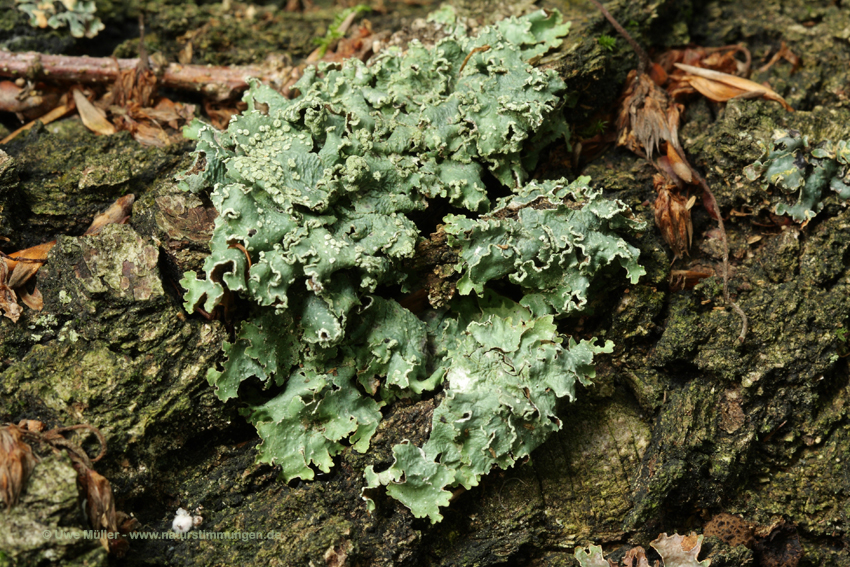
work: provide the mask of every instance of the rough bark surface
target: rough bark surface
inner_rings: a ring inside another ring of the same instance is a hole
[[[703,549],[714,565],[793,565],[774,559],[782,546],[801,546],[801,565],[850,565],[847,530],[850,519],[850,390],[847,331],[850,326],[850,208],[834,196],[807,227],[771,223],[764,190],[744,177],[742,169],[760,155],[756,144],[778,128],[798,130],[813,140],[850,138],[846,71],[850,62],[850,11],[830,1],[771,0],[754,12],[742,2],[612,1],[608,8],[641,43],[661,50],[690,42],[708,47],[744,42],[753,54],[755,68],[784,41],[804,62],[796,73],[782,61],[751,78],[767,82],[798,111],[788,114],[773,102],[739,99],[720,106],[697,99],[689,103],[680,133],[683,146],[706,177],[727,220],[732,262],[730,289],[751,320],[745,343],[738,343],[738,318],[724,303],[720,278],[708,278],[690,290],[670,289],[671,254],[653,227],[636,239],[647,274],[637,285],[598,292],[588,316],[565,322],[564,333],[588,333],[615,341],[615,353],[599,357],[597,383],[562,408],[563,429],[522,464],[489,474],[479,487],[458,496],[438,525],[415,519],[401,504],[378,493],[376,513],[370,515],[360,497],[365,466],[390,464],[392,446],[402,440],[424,441],[438,398],[389,409],[367,455],[345,450],[331,473],[307,483],[278,481],[275,468],[254,464],[256,433],[239,414],[239,402],[219,403],[203,376],[218,360],[228,328],[182,311],[177,282],[183,270],[199,269],[215,213],[208,202],[177,189],[172,176],[189,165],[189,142],[166,150],[140,147],[128,134],[95,137],[75,119],[32,130],[0,150],[0,235],[4,252],[59,238],[36,282],[44,297],[44,311],[27,310],[17,324],[0,317],[0,422],[37,418],[50,426],[90,423],[106,434],[110,452],[96,468],[112,482],[118,508],[139,518],[142,532],[168,532],[177,507],[199,511],[205,531],[279,532],[279,538],[202,541],[133,540],[124,559],[109,558],[96,540],[36,540],[42,529],[88,529],[75,499],[73,470],[62,455],[44,456],[17,508],[0,511],[0,566],[11,565],[479,565],[572,566],[575,546],[599,543],[618,560],[632,544],[645,546],[661,532],[702,532],[717,513],[736,514],[756,531],[785,522],[772,540],[749,548],[708,536]],[[610,53],[595,40],[613,30],[587,3],[556,4],[575,25],[561,50],[540,62],[557,70],[569,84],[567,115],[577,130],[613,104],[636,58],[622,39]],[[652,227],[652,168],[637,157],[613,148],[578,172],[556,147],[545,173],[591,174],[594,185],[629,204]],[[180,20],[169,6],[156,14],[150,25],[166,53],[179,49],[178,36],[205,25],[212,16],[195,6]],[[79,237],[95,212],[129,191],[138,196],[129,225],[111,226],[96,236]],[[695,208],[692,258],[707,266],[718,266],[723,252],[713,220]],[[252,48],[252,24],[220,16],[236,47],[223,60],[207,55],[203,62],[241,62]],[[32,49],[37,36],[8,14],[0,16],[0,41],[18,50]],[[484,21],[500,10],[497,3],[464,1],[462,9]],[[385,29],[417,32],[410,19],[386,17]],[[300,30],[305,36],[289,51],[297,57],[320,30]],[[52,52],[67,52],[71,46],[52,31]],[[204,28],[198,40],[221,41]],[[115,54],[133,55],[128,41]],[[115,7],[115,23],[129,14]]]

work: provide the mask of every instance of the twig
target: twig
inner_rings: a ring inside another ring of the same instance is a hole
[[[149,60],[145,42],[145,33],[144,16],[142,12],[140,12],[138,17],[139,21],[140,38],[139,39],[139,63],[137,69],[140,72],[151,69],[150,68]]]
[[[727,236],[723,219],[713,194],[702,176],[698,172],[694,171],[703,191],[709,195],[713,206],[713,211],[716,215],[721,237],[723,248],[723,288],[724,302],[731,307],[740,317],[742,326],[738,338],[739,343],[743,343],[747,334],[748,324],[748,319],[746,315],[739,305],[730,298],[728,287],[729,265],[729,249]]]
[[[14,131],[0,141],[0,144],[6,144],[23,132],[32,128],[37,122],[41,122],[44,125],[48,124],[62,117],[73,109],[73,106],[64,105],[60,105],[44,115],[27,123]]]
[[[637,71],[640,74],[645,72],[649,67],[650,61],[648,55],[642,48],[608,11],[598,0],[590,0],[621,36],[628,42],[639,58],[639,63]]]
[[[0,51],[0,76],[13,78],[22,77],[40,80],[62,81],[89,84],[112,84],[121,71],[136,69],[139,64],[139,58],[129,59],[78,57],[59,55],[45,55],[33,52],[15,53]],[[179,90],[200,91],[205,95],[219,101],[233,98],[248,88],[247,78],[254,77],[266,82],[283,85],[288,82],[291,69],[287,68],[276,71],[257,66],[245,67],[221,67],[198,65],[183,65],[172,63],[161,69],[160,86]]]
[[[459,77],[467,63],[474,54],[487,51],[492,47],[489,45],[485,45],[483,46],[477,47],[470,51],[470,52],[465,58],[458,72]]]

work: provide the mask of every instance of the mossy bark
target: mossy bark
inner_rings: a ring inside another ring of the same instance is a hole
[[[564,428],[523,463],[507,471],[494,471],[475,489],[458,495],[439,525],[415,519],[398,503],[377,493],[377,511],[370,515],[360,497],[365,466],[390,464],[392,446],[402,440],[424,441],[437,399],[390,407],[367,455],[345,450],[331,472],[310,483],[281,483],[274,468],[254,464],[256,433],[238,414],[238,402],[219,403],[204,378],[228,332],[225,325],[182,312],[177,282],[183,269],[199,269],[213,218],[208,202],[175,189],[172,174],[188,166],[189,144],[162,150],[141,148],[128,136],[96,137],[74,120],[34,131],[5,147],[0,157],[0,235],[12,239],[5,251],[60,237],[37,281],[46,303],[42,313],[27,311],[17,325],[0,319],[0,420],[41,419],[51,425],[93,424],[106,434],[110,453],[96,468],[112,482],[119,509],[134,513],[148,532],[167,532],[178,505],[203,515],[203,531],[277,533],[272,539],[184,540],[134,540],[125,559],[108,561],[95,544],[72,552],[77,564],[250,565],[574,565],[573,547],[598,542],[619,557],[629,545],[646,545],[661,532],[700,530],[715,512],[729,512],[766,527],[781,518],[792,524],[805,552],[801,565],[850,565],[846,539],[850,514],[848,380],[846,329],[850,326],[850,209],[834,196],[807,227],[774,223],[764,190],[744,177],[741,169],[759,156],[758,146],[778,128],[796,129],[816,140],[850,138],[844,70],[850,61],[850,15],[829,2],[771,1],[755,15],[742,2],[609,2],[609,8],[644,45],[747,43],[758,63],[783,40],[805,62],[798,72],[781,62],[753,77],[768,82],[798,109],[792,115],[771,102],[740,99],[721,106],[695,99],[688,104],[680,136],[691,160],[706,176],[727,219],[732,258],[730,289],[751,320],[747,340],[738,344],[739,319],[723,302],[719,278],[708,278],[691,290],[673,291],[669,283],[671,254],[653,227],[635,239],[648,273],[637,285],[599,291],[590,316],[564,322],[565,334],[603,336],[616,342],[615,353],[599,358],[597,383],[561,409]],[[544,60],[569,82],[568,117],[577,128],[613,104],[636,57],[620,39],[611,53],[596,41],[600,34],[614,35],[607,23],[583,2],[557,5],[575,25],[562,50]],[[584,169],[596,185],[628,203],[652,227],[652,167],[624,151],[612,149]],[[78,237],[93,214],[127,191],[138,195],[130,226],[113,226],[96,236]],[[719,272],[720,244],[713,220],[696,208],[693,258]],[[165,50],[178,45],[177,36],[202,27],[206,8],[196,7],[192,21],[170,20],[166,9],[150,23]],[[715,566],[759,563],[766,551],[732,547],[710,537],[705,547]],[[20,506],[0,516],[2,522],[22,522],[37,511],[35,476]],[[35,469],[67,489],[67,472],[49,457]],[[255,50],[241,29],[226,62]],[[45,542],[26,559],[36,565],[46,553],[67,553],[57,542]],[[465,3],[466,10],[484,14],[497,4]],[[548,168],[569,170],[554,150]],[[76,515],[64,524],[86,528]],[[320,33],[301,22],[303,36]]]

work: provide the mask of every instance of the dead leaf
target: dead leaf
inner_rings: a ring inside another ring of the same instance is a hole
[[[792,68],[791,72],[792,74],[796,72],[802,64],[801,59],[789,49],[784,41],[783,41],[778,52],[774,54],[768,62],[763,67],[759,68],[759,72],[765,72],[772,66],[781,59],[783,59],[792,64]]]
[[[216,129],[223,130],[227,127],[232,117],[240,112],[236,102],[220,102],[204,99],[203,104],[205,113],[209,118],[211,123]]]
[[[73,89],[73,97],[83,124],[90,130],[101,135],[111,135],[115,133],[116,129],[106,118],[102,111],[94,106],[82,93],[79,89]]]
[[[3,312],[4,316],[16,323],[22,314],[23,310],[17,302],[17,297],[14,291],[6,283],[8,278],[9,270],[6,258],[0,258],[0,308]]]
[[[143,122],[135,123],[134,127],[125,129],[130,130],[135,140],[144,145],[158,147],[165,147],[176,141],[176,137],[174,138],[170,137],[161,127]]]
[[[58,104],[59,97],[56,93],[45,89],[44,85],[32,86],[26,83],[20,86],[11,81],[0,81],[0,110],[15,113],[26,119],[33,119],[44,114]]]
[[[106,224],[124,224],[129,218],[135,198],[134,194],[129,194],[119,198],[103,212],[96,215],[91,224],[83,235],[90,235],[98,233]]]
[[[668,143],[666,155],[675,174],[686,183],[689,184],[693,182],[693,177],[690,167],[674,148],[673,144]]]
[[[18,303],[18,299],[33,310],[41,310],[43,306],[43,298],[37,288],[26,289],[27,284],[45,262],[49,252],[56,243],[55,240],[12,253],[0,255],[0,309],[7,318],[16,323],[24,310]],[[97,234],[106,224],[123,224],[128,220],[135,197],[130,194],[119,198],[103,212],[96,216],[84,235]]]
[[[0,139],[0,144],[6,144],[15,138],[20,134],[34,127],[37,122],[40,122],[44,125],[48,124],[60,118],[72,110],[70,106],[63,104],[58,106],[46,114],[32,121],[17,129],[1,140]]]
[[[36,463],[36,459],[32,452],[31,448],[23,439],[22,431],[15,425],[11,424],[0,428],[0,493],[7,510],[16,504],[20,495],[26,484],[28,478]]]
[[[646,74],[633,74],[624,95],[617,123],[617,129],[619,133],[618,145],[626,147],[632,151],[651,160],[654,153],[660,150],[661,141],[668,141],[672,139],[671,125],[668,121],[668,107],[670,102],[666,92],[662,89]]]
[[[33,288],[32,292],[27,291],[26,287],[21,287],[18,291],[21,301],[29,308],[36,311],[41,311],[43,308],[43,298],[40,292],[37,288]]]
[[[34,420],[22,420],[19,424],[0,427],[0,495],[8,508],[15,504],[37,461],[30,445],[35,443],[48,445],[54,452],[65,451],[77,473],[77,484],[91,527],[97,530],[105,530],[100,542],[109,553],[120,557],[128,548],[128,542],[122,538],[108,537],[107,533],[116,534],[119,530],[119,513],[116,512],[113,493],[109,481],[92,469],[92,463],[98,461],[106,452],[106,442],[104,436],[98,429],[86,424],[62,427],[44,431],[44,424]],[[101,445],[101,449],[97,458],[91,459],[78,444],[64,437],[65,432],[85,430],[96,435]],[[133,527],[124,513],[121,528],[129,529]]]
[[[177,57],[179,63],[183,65],[187,65],[191,64],[193,57],[193,45],[190,40],[178,53]]]
[[[7,285],[14,289],[23,286],[40,268],[45,262],[48,253],[56,243],[56,240],[45,243],[7,255],[4,259],[10,271],[6,281]]]
[[[778,102],[789,112],[793,112],[793,108],[779,95],[770,88],[745,78],[716,71],[678,63],[674,63],[676,67],[688,73],[684,78],[698,91],[705,96],[717,102],[724,102],[736,98],[753,98],[760,97]]]
[[[85,500],[87,516],[92,527],[96,530],[105,530],[109,532],[118,532],[114,499],[110,483],[107,479],[92,469],[85,468],[78,475],[78,483],[80,491]],[[108,552],[109,550],[109,540],[104,536],[100,542]]]
[[[685,270],[671,270],[669,282],[671,291],[679,291],[685,289],[691,289],[702,280],[715,275],[714,270],[701,270],[692,268]]]
[[[135,104],[141,107],[152,106],[154,98],[158,89],[158,81],[154,72],[146,66],[142,66],[140,57],[140,68],[129,69],[120,72],[112,88],[113,104],[127,108]]]
[[[655,174],[653,181],[657,194],[654,204],[654,215],[656,224],[659,228],[663,237],[674,253],[674,260],[688,255],[688,251],[691,244],[693,229],[690,213],[687,201],[678,191],[676,185],[668,182],[663,175]]]

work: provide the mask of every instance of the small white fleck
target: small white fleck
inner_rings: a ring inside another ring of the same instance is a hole
[[[189,532],[194,526],[194,519],[189,513],[189,512],[182,508],[178,508],[176,515],[172,523],[172,529],[174,532],[183,534]]]

